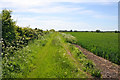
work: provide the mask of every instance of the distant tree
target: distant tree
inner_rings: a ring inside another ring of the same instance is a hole
[[[100,30],[96,30],[96,32],[102,32]]]
[[[77,30],[74,30],[74,32],[77,32]]]
[[[69,32],[66,30],[64,30],[64,32]]]
[[[69,31],[72,32],[72,30]]]
[[[69,32],[71,31],[63,30],[57,30],[60,32]]]
[[[62,32],[62,30],[58,30],[58,32]]]
[[[91,32],[93,32],[92,30]]]
[[[34,29],[37,30],[37,28]]]
[[[52,32],[55,32],[55,30],[53,29],[49,30]]]
[[[117,29],[116,31],[115,29],[115,33],[118,33]]]

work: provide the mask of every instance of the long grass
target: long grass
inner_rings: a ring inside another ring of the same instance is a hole
[[[85,55],[81,53],[79,56],[76,54],[79,54],[79,49],[76,49],[74,45],[73,47],[72,45],[73,49],[71,49],[71,46],[68,40],[72,39],[69,34],[69,37],[70,39],[63,37],[60,33],[56,32],[52,32],[50,33],[45,35],[40,37],[40,38],[30,42],[27,46],[22,49],[17,51],[13,53],[15,55],[11,57],[10,57],[9,61],[3,60],[5,62],[10,65],[8,66],[7,65],[5,69],[3,72],[7,71],[8,72],[4,74],[5,79],[6,78],[88,78],[92,76],[100,77],[100,72],[95,72],[98,71],[95,67],[93,62],[89,61],[85,56]],[[69,50],[70,52],[74,58],[75,59],[79,61],[77,63],[68,53]],[[75,41],[74,37],[73,39],[73,42]],[[92,65],[94,67],[89,67]],[[13,66],[11,66],[12,63]],[[86,65],[89,64],[91,65]]]
[[[8,70],[9,74],[8,72],[5,76],[7,78],[79,78],[77,77],[86,78],[87,76],[87,74],[81,71],[75,71],[78,69],[68,58],[70,57],[67,55],[67,51],[62,47],[60,37],[57,33],[52,33],[47,35],[43,37],[42,37],[39,39],[29,43],[28,46],[27,46],[20,50],[14,53],[16,55],[12,57],[11,57],[9,61],[8,60],[9,64],[15,64],[15,66],[8,66],[5,71]]]

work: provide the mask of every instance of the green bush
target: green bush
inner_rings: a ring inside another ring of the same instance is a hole
[[[12,42],[15,38],[15,28],[16,22],[12,20],[14,19],[11,19],[11,12],[13,11],[7,10],[6,9],[2,11],[2,37],[3,39],[9,41],[7,42]]]
[[[13,63],[11,58],[18,58],[17,56],[24,56],[26,55],[22,53],[22,52],[18,54],[17,54],[16,50],[17,51],[24,47],[28,45],[29,42],[35,40],[33,39],[37,39],[44,35],[44,34],[43,30],[39,29],[32,29],[28,27],[24,27],[24,28],[17,26],[16,27],[16,22],[11,19],[11,13],[12,11],[4,9],[0,15],[2,15],[2,39],[3,37],[2,42],[2,67],[3,69],[2,74],[3,78],[6,77],[12,77],[8,75],[10,75],[10,74],[15,76],[13,72],[19,73],[21,71],[20,66],[20,64],[16,62]]]
[[[76,43],[76,41],[77,41],[75,37],[69,34],[61,33],[63,37],[64,37],[66,42],[72,43]]]

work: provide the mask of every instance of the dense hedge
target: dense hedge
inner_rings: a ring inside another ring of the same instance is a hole
[[[11,20],[11,12],[13,11],[7,10],[3,10],[2,13],[2,35],[3,41],[2,39],[3,43],[3,46],[2,44],[3,50],[2,49],[3,53],[3,56],[6,56],[4,55],[8,53],[6,52],[9,52],[8,55],[13,53],[11,52],[13,51],[23,47],[27,45],[28,43],[28,41],[36,39],[38,39],[39,36],[43,35],[43,31],[39,29],[35,28],[37,29],[32,29],[28,27],[23,28],[18,26],[17,27],[15,20],[14,22],[12,18]],[[7,50],[9,50],[8,48],[13,48],[11,49],[10,50],[13,50],[10,52]]]
[[[9,64],[9,61],[10,57],[14,56],[16,54],[12,54],[16,51],[26,46],[27,44],[28,46],[28,42],[33,40],[36,39],[37,39],[41,36],[42,36],[48,32],[43,32],[43,30],[35,28],[36,29],[32,29],[28,27],[24,27],[24,28],[17,26],[15,21],[13,21],[13,19],[11,17],[11,13],[12,11],[4,9],[0,15],[2,15],[2,53],[1,53],[3,61],[2,59],[3,68],[2,66],[3,70],[3,77],[5,77],[7,73],[9,73],[11,70],[12,69],[7,67],[13,66],[17,66],[17,68],[19,68],[19,64]]]

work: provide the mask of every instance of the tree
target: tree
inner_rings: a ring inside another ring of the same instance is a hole
[[[7,42],[11,42],[14,38],[15,40],[15,35],[16,37],[15,32],[15,28],[16,22],[12,20],[14,19],[11,19],[11,12],[13,11],[4,9],[3,11],[2,9],[2,35],[3,39],[9,41]]]
[[[34,29],[37,30],[37,28]]]
[[[55,32],[55,30],[53,29],[49,30],[52,32]]]
[[[116,31],[115,29],[115,33],[118,33],[117,29]]]
[[[72,30],[69,31],[72,32]]]
[[[102,32],[100,30],[96,30],[96,32]]]
[[[77,30],[74,30],[74,32],[77,32]]]

